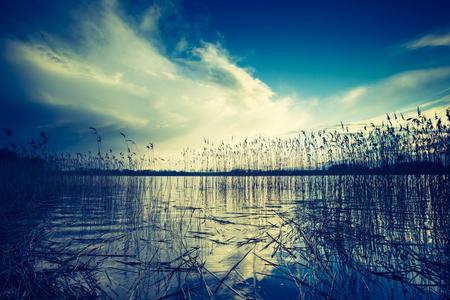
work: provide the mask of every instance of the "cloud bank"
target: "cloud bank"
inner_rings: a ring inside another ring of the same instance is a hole
[[[281,136],[304,129],[331,126],[341,121],[354,121],[368,119],[383,113],[407,109],[415,105],[447,96],[450,79],[450,67],[444,67],[404,72],[366,85],[354,87],[338,94],[320,98],[316,97],[303,98],[296,95],[279,95],[268,85],[259,79],[249,70],[238,65],[221,45],[205,42],[193,45],[183,36],[175,47],[175,55],[170,55],[164,50],[158,29],[162,10],[155,6],[150,7],[137,22],[131,22],[115,2],[103,2],[100,8],[79,14],[74,29],[78,38],[76,42],[43,32],[26,40],[8,39],[6,56],[20,74],[26,88],[27,97],[44,108],[56,110],[61,114],[44,127],[69,126],[80,135],[87,134],[89,126],[97,127],[101,133],[111,137],[110,144],[119,143],[121,139],[118,132],[123,131],[140,143],[154,142],[162,152],[178,153],[184,146],[199,146],[205,137],[217,141],[256,135]],[[427,44],[446,44],[444,37],[437,41],[429,38],[422,41],[418,40],[414,47]]]
[[[237,65],[220,46],[205,42],[188,50],[183,58],[171,58],[161,50],[148,33],[156,30],[159,13],[157,8],[150,8],[136,29],[125,22],[115,4],[103,4],[100,12],[80,19],[76,27],[82,40],[79,46],[44,33],[29,42],[13,41],[8,42],[8,57],[22,72],[29,88],[30,97],[40,103],[73,112],[71,121],[76,122],[78,117],[87,114],[95,116],[91,124],[83,125],[121,130],[129,132],[138,139],[156,140],[164,144],[178,147],[196,141],[202,141],[202,137],[240,137],[262,133],[270,135],[283,134],[287,128],[299,128],[306,125],[307,117],[295,100],[288,97],[279,97],[265,83],[253,76],[251,72]],[[148,35],[141,34],[139,28]]]

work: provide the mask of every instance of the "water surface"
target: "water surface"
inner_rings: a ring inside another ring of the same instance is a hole
[[[208,298],[302,299],[397,298],[436,299],[449,296],[450,270],[450,218],[449,205],[450,186],[448,176],[320,176],[298,177],[119,177],[67,176],[61,194],[47,204],[45,217],[36,221],[35,232],[36,238],[31,251],[36,258],[36,267],[52,274],[56,270],[69,270],[61,281],[68,280],[94,290],[103,298],[133,298],[150,299],[173,298]]]

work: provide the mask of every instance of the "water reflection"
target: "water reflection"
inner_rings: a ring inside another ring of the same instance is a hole
[[[449,225],[450,185],[447,176],[351,176],[287,177],[109,177],[68,177],[61,196],[48,206],[49,213],[35,229],[37,238],[32,249],[37,267],[52,275],[62,268],[69,270],[61,281],[69,280],[88,289],[105,298],[264,298],[283,299],[302,298],[309,299],[336,298],[436,298],[449,295],[450,269]]]

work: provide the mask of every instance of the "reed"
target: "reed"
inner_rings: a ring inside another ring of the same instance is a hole
[[[27,298],[155,298],[241,298],[264,299],[276,297],[281,290],[272,287],[282,283],[287,296],[311,299],[380,298],[411,298],[436,299],[449,296],[449,266],[448,243],[450,181],[448,175],[374,176],[256,176],[178,177],[100,176],[98,170],[120,170],[159,169],[177,166],[182,170],[223,171],[238,169],[249,170],[284,170],[342,168],[346,171],[359,166],[378,168],[404,163],[433,163],[449,166],[449,133],[450,109],[445,120],[425,117],[419,109],[415,116],[406,118],[392,113],[381,125],[366,125],[360,132],[343,123],[339,129],[302,132],[296,137],[271,139],[262,137],[248,138],[233,144],[214,144],[206,139],[201,150],[185,149],[177,162],[156,155],[153,143],[148,143],[141,152],[136,142],[121,131],[124,150],[118,154],[105,149],[99,130],[93,126],[90,130],[95,139],[97,153],[55,153],[49,148],[47,135],[43,133],[23,146],[12,145],[13,130],[6,129],[0,165],[2,208],[0,212],[0,297],[8,299]],[[91,172],[60,172],[86,170]]]
[[[134,140],[127,137],[125,133],[119,132],[124,142],[124,151],[115,154],[111,149],[102,152],[102,138],[98,130],[93,127],[88,128],[96,138],[97,153],[56,153],[48,150],[46,133],[42,133],[38,139],[33,139],[24,146],[19,146],[5,142],[4,149],[16,153],[19,157],[44,160],[55,167],[65,171],[100,170],[172,170],[190,172],[227,172],[235,170],[255,171],[294,170],[333,170],[347,172],[358,169],[387,169],[397,166],[404,166],[404,168],[419,168],[425,164],[432,166],[448,166],[450,162],[450,107],[446,111],[445,119],[438,116],[426,117],[418,107],[417,115],[406,118],[401,114],[387,114],[386,119],[379,124],[366,124],[350,129],[351,125],[342,123],[338,128],[320,130],[312,132],[300,131],[298,135],[284,138],[253,137],[231,143],[222,142],[217,145],[205,138],[201,149],[184,148],[179,156],[170,158],[155,154],[154,143],[150,142],[141,151]],[[5,138],[10,139],[13,134],[8,128],[5,132]]]

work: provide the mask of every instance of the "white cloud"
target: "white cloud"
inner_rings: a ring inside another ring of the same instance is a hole
[[[432,34],[426,35],[418,39],[406,44],[407,49],[416,49],[426,47],[450,46],[450,33],[445,33],[447,34]]]
[[[217,140],[257,135],[278,136],[304,129],[329,126],[341,120],[348,121],[365,119],[398,109],[412,103],[432,100],[434,94],[449,87],[450,67],[409,71],[369,84],[352,88],[339,94],[323,98],[311,97],[307,99],[277,95],[270,86],[254,76],[250,70],[242,67],[219,45],[204,42],[196,47],[187,46],[187,41],[181,41],[177,51],[184,51],[182,58],[172,58],[160,50],[157,29],[159,14],[155,7],[149,10],[135,28],[126,23],[113,4],[109,3],[93,13],[80,15],[76,29],[81,39],[77,45],[50,35],[29,41],[10,41],[8,45],[8,57],[22,73],[32,99],[66,112],[64,120],[72,124],[79,123],[81,129],[93,126],[102,129],[126,132],[137,141],[155,141],[160,151],[180,153],[181,147],[199,145],[205,137]],[[86,124],[86,116],[90,117],[90,124]]]
[[[361,86],[363,87],[357,87],[350,90],[343,95],[341,101],[345,104],[350,105],[354,105],[358,100],[359,99],[366,94],[368,90],[367,87]]]
[[[321,99],[321,111],[323,115],[330,116],[330,123],[337,119],[345,122],[350,121],[358,121],[364,119],[368,119],[378,115],[383,115],[412,105],[413,107],[426,102],[442,97],[449,92],[450,82],[450,67],[435,68],[407,71],[392,76],[367,85],[355,87],[343,93],[323,99]],[[325,122],[321,125],[328,125]],[[450,105],[450,101],[445,104]]]
[[[279,135],[290,129],[304,127],[308,120],[306,114],[294,99],[279,97],[263,82],[253,76],[251,72],[237,65],[220,46],[206,42],[195,48],[183,59],[172,59],[161,51],[154,40],[143,37],[139,29],[130,27],[121,17],[114,5],[108,4],[98,14],[83,15],[77,27],[82,38],[82,48],[48,35],[44,41],[37,39],[30,42],[10,41],[8,55],[27,80],[31,97],[37,101],[72,112],[73,123],[85,112],[98,117],[90,123],[81,126],[110,127],[127,131],[139,140],[148,140],[159,136],[159,142],[164,148],[179,151],[180,147],[202,141],[203,137],[224,138],[232,136],[239,137],[258,134]],[[144,16],[139,26],[147,36],[149,31],[154,31],[159,17],[157,9],[150,9]]]
[[[447,116],[446,114],[450,104],[450,95],[446,95],[438,99],[415,104],[402,107],[393,112],[388,113],[391,119],[391,122],[396,125],[410,123],[405,119],[412,117],[417,117],[417,107],[419,107],[422,115],[428,118],[434,118],[435,116],[439,117],[443,120],[447,120]],[[383,123],[387,123],[387,114],[384,113],[367,119],[349,123],[350,129],[356,131],[362,129],[366,125],[375,124],[379,125]],[[405,120],[401,117],[402,113]],[[397,117],[396,121],[394,116],[398,116]]]
[[[184,37],[180,39],[175,46],[175,51],[179,53],[187,50],[189,45],[187,40]]]
[[[161,16],[161,12],[159,7],[155,5],[147,9],[144,14],[141,21],[140,25],[140,29],[143,31],[153,33],[157,31],[158,29],[158,23]]]

